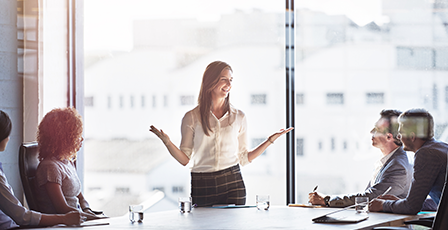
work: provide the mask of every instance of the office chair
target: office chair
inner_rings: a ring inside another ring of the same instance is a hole
[[[37,168],[40,162],[38,156],[38,142],[31,142],[29,143],[24,143],[20,146],[19,153],[19,169],[23,187],[27,203],[28,203],[29,209],[36,211],[40,211],[35,195],[37,191],[35,180],[35,176]],[[102,211],[97,211],[91,210],[94,214],[99,215],[104,215]]]
[[[421,218],[417,220],[405,221],[404,223],[408,225],[409,224],[422,225],[422,226],[431,227],[432,230],[444,230],[448,229],[448,193],[447,182],[445,179],[445,184],[443,188],[442,195],[438,207],[436,215],[432,221],[432,217],[427,217]],[[376,230],[401,230],[405,229],[409,230],[409,228],[405,227],[377,227],[373,229]]]
[[[36,211],[40,211],[35,198],[36,191],[35,178],[36,170],[39,164],[38,153],[38,146],[37,142],[32,142],[30,143],[24,143],[20,146],[19,153],[19,169],[26,200],[30,209]]]

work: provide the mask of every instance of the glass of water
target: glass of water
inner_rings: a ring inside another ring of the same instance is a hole
[[[355,209],[357,213],[368,213],[368,208],[369,198],[367,197],[355,197],[355,205],[356,203]]]
[[[136,221],[140,223],[143,221],[143,205],[130,205],[129,208],[129,218],[132,223],[136,222]]]
[[[256,205],[258,210],[268,210],[270,206],[270,196],[268,195],[256,195]]]
[[[192,198],[190,197],[179,197],[179,208],[181,213],[190,213],[192,208]]]

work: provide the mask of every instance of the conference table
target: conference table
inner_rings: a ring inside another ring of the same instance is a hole
[[[131,223],[129,219],[128,215],[123,216],[85,222],[85,224],[94,226],[86,227],[89,229],[192,229],[312,229],[324,229],[328,230],[335,229],[371,229],[378,226],[401,226],[405,220],[417,219],[424,216],[433,215],[435,213],[430,213],[415,215],[405,215],[382,213],[368,213],[369,219],[356,223],[314,223],[312,219],[319,216],[324,215],[335,210],[334,208],[312,208],[280,206],[271,206],[268,211],[258,210],[254,207],[238,208],[213,208],[209,207],[195,208],[189,213],[181,213],[177,210],[144,213],[144,218],[142,223]],[[353,209],[349,209],[344,211],[333,214],[335,215],[357,215]],[[60,227],[54,227],[51,229],[68,229],[62,226]],[[71,227],[77,229],[87,229],[84,227]]]

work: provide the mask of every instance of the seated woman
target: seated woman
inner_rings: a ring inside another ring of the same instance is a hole
[[[62,214],[54,215],[44,214],[26,209],[14,195],[12,190],[3,171],[1,161],[0,163],[0,229],[10,229],[28,226],[48,226],[60,224],[71,225],[80,225],[81,222],[87,218],[85,215],[78,211],[73,211],[66,214]],[[10,138],[9,138],[12,128],[12,124],[8,115],[4,112],[0,110],[0,152],[4,151]]]
[[[81,210],[86,213],[94,215],[87,202],[84,198],[81,192],[81,183],[77,174],[74,162],[83,140],[82,136],[83,128],[81,117],[75,108],[58,108],[51,111],[45,115],[38,127],[37,139],[39,147],[39,155],[40,163],[36,171],[37,191],[38,189],[37,203],[43,212],[55,214],[60,213],[66,213],[75,210]]]

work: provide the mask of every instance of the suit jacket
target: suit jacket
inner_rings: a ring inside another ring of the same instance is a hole
[[[355,197],[364,196],[369,197],[369,201],[379,196],[383,193],[390,187],[393,187],[388,194],[394,195],[400,198],[404,198],[407,196],[411,183],[413,172],[413,168],[409,161],[406,153],[401,146],[399,147],[382,167],[379,172],[373,185],[369,182],[364,192],[342,195],[338,195],[330,196],[329,205],[331,207],[346,207],[355,203]]]
[[[404,214],[413,215],[422,210],[422,205],[426,210],[427,202],[425,202],[428,195],[431,197],[434,202],[433,206],[438,205],[441,197],[446,179],[448,144],[434,139],[433,137],[432,139],[428,140],[415,152],[414,159],[414,171],[412,183],[410,187],[408,196],[406,198],[398,200],[385,200],[383,204],[383,211]]]

